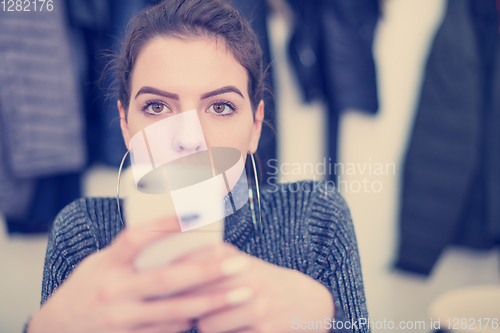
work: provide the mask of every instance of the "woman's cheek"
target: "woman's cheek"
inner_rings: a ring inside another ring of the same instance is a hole
[[[154,121],[152,120],[147,119],[147,117],[134,110],[134,112],[131,112],[129,116],[129,130],[131,139],[135,134],[136,134],[148,126],[154,123]]]

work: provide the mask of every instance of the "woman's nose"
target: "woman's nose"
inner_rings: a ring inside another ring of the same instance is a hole
[[[203,150],[202,148],[202,144],[200,140],[196,140],[196,138],[190,136],[185,133],[181,134],[183,135],[179,135],[175,138],[174,143],[174,150],[178,153],[182,153],[189,154],[197,152]]]
[[[179,127],[175,136],[173,140],[173,150],[178,153],[184,155],[190,154],[205,150],[207,149],[207,147],[199,119],[195,116],[186,114],[183,118],[178,124]]]

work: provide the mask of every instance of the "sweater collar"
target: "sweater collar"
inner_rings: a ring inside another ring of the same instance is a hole
[[[234,186],[231,191],[233,201],[236,207],[241,206],[236,212],[226,215],[224,227],[224,240],[235,245],[239,248],[242,249],[251,237],[255,236],[255,229],[253,224],[252,217],[248,195],[248,182],[245,173],[242,173],[242,175]],[[226,204],[226,211],[233,211],[229,200],[225,200]],[[241,202],[245,202],[244,206]]]
[[[256,232],[253,224],[249,202],[247,202],[244,206],[234,213],[230,215],[225,218],[224,239],[226,242],[231,243],[237,246],[238,248],[243,249],[245,245],[251,237],[254,237]]]

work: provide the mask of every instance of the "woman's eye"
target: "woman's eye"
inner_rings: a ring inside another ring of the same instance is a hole
[[[151,114],[161,114],[169,111],[168,107],[165,105],[161,103],[153,102],[155,103],[151,103],[146,107],[146,111]]]
[[[208,110],[213,113],[217,114],[218,115],[229,115],[234,112],[234,107],[233,107],[226,103],[219,102],[211,105]]]

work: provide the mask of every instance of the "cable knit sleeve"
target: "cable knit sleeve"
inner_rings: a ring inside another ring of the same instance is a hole
[[[44,267],[43,274],[41,302],[42,306],[47,301],[50,296],[66,279],[81,260],[93,252],[97,250],[97,240],[95,234],[89,225],[87,216],[84,209],[85,205],[85,199],[78,199],[68,205],[57,215],[49,235]]]
[[[343,197],[331,186],[324,182],[311,184],[315,188],[312,192],[309,215],[307,219],[308,223],[310,242],[310,251],[308,257],[308,264],[307,274],[324,284],[332,293],[335,303],[336,312],[333,332],[350,332],[363,333],[370,332],[366,302],[362,277],[360,260],[354,228],[349,210]]]
[[[123,227],[118,218],[115,198],[82,198],[76,200],[65,207],[56,217],[49,237],[44,266],[42,287],[41,304],[45,303],[50,296],[66,279],[77,265],[89,255],[110,244]]]

